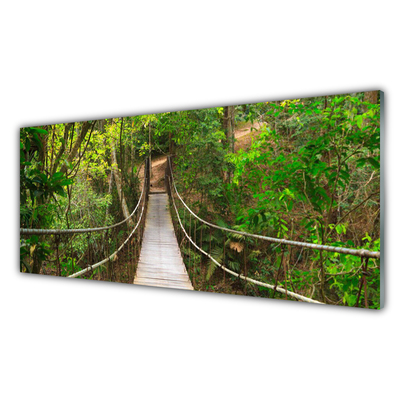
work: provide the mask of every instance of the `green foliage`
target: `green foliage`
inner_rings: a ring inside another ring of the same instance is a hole
[[[20,190],[21,222],[25,222],[28,227],[29,223],[37,220],[39,216],[45,218],[46,214],[52,213],[55,208],[42,206],[51,200],[55,199],[55,195],[66,197],[64,188],[73,183],[73,179],[67,179],[65,175],[61,172],[57,172],[53,174],[44,171],[42,162],[38,160],[39,153],[43,150],[43,145],[41,140],[45,134],[47,136],[47,131],[43,129],[33,128],[21,128],[20,143]]]
[[[67,257],[67,259],[61,263],[62,276],[67,276],[73,274],[75,271],[76,273],[76,261],[75,259],[71,257]]]
[[[41,241],[39,241],[39,237],[37,235],[33,235],[28,238],[22,238],[20,241],[20,269],[22,273],[24,269],[32,274],[35,261],[44,261],[51,254],[51,250],[49,244]]]
[[[361,261],[359,257],[345,255],[335,253],[330,257],[326,259],[326,270],[328,274],[328,282],[331,289],[334,288],[336,295],[343,299],[344,305],[355,306],[359,289],[359,285],[363,275]],[[367,278],[368,286],[368,300],[373,303],[369,305],[369,308],[380,309],[380,303],[379,293],[380,277],[379,260],[370,260]],[[374,251],[380,251],[380,239],[373,241],[367,232],[366,234],[362,248]],[[359,303],[364,305],[364,288],[362,286]],[[335,243],[335,245],[349,246],[353,243]]]
[[[380,129],[380,104],[365,103],[363,92],[351,95],[329,96],[240,105],[235,107],[236,123],[252,130],[250,145],[238,145],[234,153],[228,139],[228,108],[218,107],[206,109],[145,115],[90,122],[91,131],[80,144],[78,152],[72,153],[83,127],[88,127],[87,122],[21,129],[20,144],[20,215],[22,227],[59,228],[79,228],[111,224],[122,217],[117,190],[110,183],[112,169],[118,170],[129,209],[137,202],[141,163],[147,155],[172,154],[176,181],[181,194],[202,218],[221,226],[273,237],[379,251]],[[248,275],[260,280],[286,285],[289,289],[328,302],[350,306],[363,306],[366,295],[360,284],[363,278],[360,258],[310,250],[304,252],[198,225],[196,234],[198,244],[201,236],[202,248],[219,262],[239,274],[246,268]],[[100,233],[72,238],[69,244],[73,250],[69,252],[65,243],[60,243],[62,275],[66,275],[88,262],[94,252],[99,256],[115,249],[126,233],[122,228],[107,239]],[[48,259],[54,242],[33,237],[21,239],[21,269],[31,272],[33,267]],[[183,247],[182,251],[191,273],[196,269],[212,290],[217,290],[220,276],[213,262],[207,261],[192,248]],[[367,299],[371,308],[379,308],[379,262],[370,259],[367,274]],[[245,285],[252,295],[268,296],[270,291]],[[190,227],[187,214],[184,225],[193,233],[194,226]],[[111,164],[111,154],[117,158],[116,165]],[[231,285],[240,286],[235,279]]]
[[[106,120],[101,123],[92,121],[73,124],[59,124],[43,128],[23,128],[20,132],[20,213],[21,227],[30,228],[55,229],[82,228],[102,226],[114,223],[114,215],[120,218],[118,194],[114,192],[108,194],[111,169],[111,145],[113,141],[118,143],[119,164],[128,164],[128,160],[133,161],[134,152],[126,149],[134,144],[134,137],[129,130],[133,119],[126,118],[117,120]],[[104,233],[94,233],[89,240],[82,235],[71,238],[70,246],[61,253],[68,253],[60,258],[62,274],[75,268],[73,263],[78,259],[87,260],[89,244],[105,253]],[[44,251],[55,247],[54,238],[41,236],[35,244],[31,245],[31,238],[21,238],[21,264],[27,272],[32,272],[31,263],[36,264],[35,271],[39,273],[41,264],[52,253]],[[136,166],[131,166],[132,172],[129,177],[124,167],[123,181],[129,189],[127,197],[128,203],[137,204],[138,177],[133,174],[138,171]],[[80,149],[73,158],[71,156],[80,132],[87,123],[92,127],[81,142]]]
[[[254,137],[249,148],[231,153],[223,144],[223,135],[218,135],[218,119],[221,109],[209,109],[206,115],[211,119],[214,115],[215,125],[210,125],[206,132],[201,132],[199,121],[204,117],[205,110],[198,110],[196,118],[187,111],[191,135],[182,134],[178,142],[180,146],[176,163],[179,167],[178,182],[185,182],[186,198],[194,192],[201,196],[198,202],[200,215],[209,220],[217,220],[220,216],[237,222],[235,229],[276,237],[357,248],[366,248],[360,236],[356,236],[355,229],[349,222],[349,217],[362,211],[360,206],[365,204],[375,213],[379,203],[374,200],[374,195],[379,192],[380,156],[379,150],[380,136],[380,105],[363,102],[363,94],[301,99],[241,106],[237,107],[238,121],[264,121],[258,135]],[[334,301],[347,305],[354,305],[360,281],[359,258],[314,252],[301,262],[298,266],[307,270],[296,269],[289,271],[290,279],[287,283],[292,289],[310,293],[309,289],[314,287],[313,294],[319,296],[330,295]],[[260,271],[274,279],[280,260],[279,249],[266,246],[260,254],[249,261],[254,273]],[[379,273],[377,268],[370,271],[368,292],[374,308],[379,304]],[[231,259],[224,260],[226,265],[234,266],[238,259],[237,255]],[[221,258],[221,248],[213,248],[214,256]],[[371,235],[372,241],[379,240],[379,231]],[[231,240],[244,240],[240,235],[230,235]],[[215,268],[209,264],[209,278]],[[359,272],[351,276],[346,273],[354,270]],[[265,255],[271,257],[272,263],[266,261]],[[341,271],[341,275],[334,276],[336,270]],[[365,295],[361,292],[359,304]],[[231,180],[226,179],[230,173]]]

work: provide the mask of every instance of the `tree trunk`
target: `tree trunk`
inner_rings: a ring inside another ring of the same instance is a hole
[[[225,139],[223,142],[226,147],[233,153],[235,152],[235,135],[234,137],[235,131],[235,106],[225,106],[224,109],[223,125],[223,129],[225,133]],[[225,173],[223,177],[227,182],[231,182],[231,171],[227,171],[226,176]]]
[[[378,98],[378,91],[368,91],[370,92],[365,92],[364,97],[364,101],[373,104],[377,104]],[[369,119],[364,119],[363,122],[363,127],[367,126],[369,123]],[[363,111],[364,113],[368,111],[368,109],[367,105],[363,105]]]
[[[121,183],[121,175],[118,166],[116,154],[116,146],[115,139],[112,139],[112,147],[111,152],[112,168],[114,177],[121,206],[124,218],[128,218],[130,214],[129,210],[127,206]],[[128,226],[130,227],[134,226],[131,220],[128,220]]]
[[[60,148],[55,158],[53,166],[51,172],[52,175],[56,172],[60,162],[61,158],[64,153],[68,139],[68,135],[69,131],[73,125],[72,123],[69,123],[65,125],[64,136],[64,142],[62,143]]]
[[[234,145],[235,141],[234,133],[235,127],[235,106],[227,106],[225,107],[224,108],[223,129],[224,130],[226,135],[226,139],[225,143],[227,143],[230,148],[232,153],[234,153],[235,149]]]
[[[69,155],[68,156],[66,161],[69,163],[72,163],[79,149],[81,144],[85,137],[90,127],[91,127],[95,124],[95,120],[92,124],[88,121],[84,121],[86,122],[83,122],[81,130],[73,146]],[[67,163],[63,164],[60,170],[64,175],[68,170]]]
[[[366,101],[372,104],[377,104],[378,96],[378,91],[368,91],[370,92],[365,92],[364,97],[364,101]]]
[[[235,129],[235,107],[233,106],[229,106],[228,109],[228,124],[227,129],[228,137],[230,141],[231,148],[231,152],[234,153],[235,151],[235,135],[234,137]]]

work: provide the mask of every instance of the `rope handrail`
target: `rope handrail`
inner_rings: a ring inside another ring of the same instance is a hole
[[[270,242],[295,246],[300,247],[308,248],[316,250],[320,250],[344,254],[348,254],[361,257],[370,258],[380,259],[380,252],[375,252],[364,249],[351,249],[347,248],[316,244],[305,242],[294,241],[285,239],[281,239],[259,235],[246,232],[238,231],[232,229],[219,226],[220,225],[213,224],[204,220],[195,214],[185,203],[177,190],[172,170],[171,161],[169,156],[169,169],[171,173],[172,181],[174,189],[178,197],[187,210],[196,218],[200,221],[209,226],[222,230],[233,233],[268,241]]]
[[[281,287],[273,285],[263,282],[255,280],[234,272],[221,264],[216,260],[212,256],[202,249],[193,241],[184,228],[179,215],[175,202],[174,197],[171,195],[172,200],[175,211],[180,225],[185,235],[192,244],[202,253],[211,259],[215,264],[228,273],[243,280],[254,284],[260,286],[275,290],[279,292],[305,302],[319,304],[326,304],[298,294]],[[176,190],[175,188],[176,193],[178,194]]]
[[[145,199],[144,201],[139,219],[136,225],[128,237],[116,251],[108,257],[99,262],[88,267],[71,275],[67,276],[67,278],[74,278],[84,274],[85,273],[89,271],[91,271],[107,262],[108,261],[112,260],[118,252],[122,249],[132,236],[134,232],[135,232],[141,221],[143,214],[143,213],[145,206]]]
[[[133,217],[138,208],[142,198],[146,185],[147,176],[145,178],[143,184],[142,190],[137,204],[132,213],[126,218],[124,220],[112,225],[103,227],[90,228],[68,229],[34,229],[20,228],[20,234],[29,235],[44,235],[53,234],[57,235],[62,234],[70,234],[95,232],[99,231],[108,230],[116,227],[124,223]]]

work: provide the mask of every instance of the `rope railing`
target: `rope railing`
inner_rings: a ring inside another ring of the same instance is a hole
[[[188,239],[198,250],[209,258],[219,267],[226,272],[247,282],[279,292],[305,302],[319,304],[325,304],[320,302],[304,296],[298,294],[276,285],[272,285],[267,283],[252,279],[237,273],[229,269],[220,263],[216,260],[209,254],[197,245],[187,233],[182,223],[175,203],[174,196],[171,194],[173,205],[181,228],[185,235]],[[178,195],[178,193],[175,187],[175,191]]]
[[[145,175],[144,179],[142,192],[137,205],[134,211],[131,215],[136,211],[143,197],[143,193],[146,192],[146,194],[144,197],[140,215],[138,221],[136,225],[133,229],[128,237],[115,252],[101,261],[95,264],[91,265],[84,269],[66,277],[68,278],[75,278],[93,270],[99,267],[109,261],[113,261],[114,258],[121,249],[126,245],[141,223],[146,204],[147,197],[149,190],[149,174],[148,163],[146,163],[145,170]]]
[[[143,203],[140,216],[138,221],[136,225],[128,237],[116,251],[108,257],[99,262],[88,267],[71,275],[67,276],[67,278],[75,278],[86,273],[87,272],[91,271],[109,261],[113,261],[113,259],[116,255],[125,245],[130,239],[138,227],[142,219],[143,213],[145,208],[146,198],[146,196],[144,202],[145,203]]]
[[[102,231],[112,229],[121,225],[131,219],[136,212],[138,208],[142,198],[144,192],[146,188],[146,177],[145,177],[141,193],[138,201],[132,213],[126,218],[124,220],[117,223],[109,226],[90,228],[68,229],[36,229],[20,228],[20,234],[27,235],[51,235],[74,234],[78,234],[94,232]]]
[[[71,234],[88,233],[88,245],[89,253],[88,260],[91,259],[89,243],[89,235],[93,232],[106,231],[121,225],[130,220],[134,223],[133,217],[141,205],[141,211],[139,216],[136,224],[125,241],[110,255],[104,259],[94,264],[90,265],[86,268],[67,276],[67,278],[76,278],[88,272],[92,271],[110,261],[114,261],[116,256],[129,241],[137,230],[139,226],[144,219],[143,217],[147,204],[147,199],[150,185],[149,182],[149,163],[147,158],[145,164],[143,185],[138,202],[130,215],[122,221],[112,225],[108,226],[92,228],[82,229],[20,229],[21,235],[54,235],[55,239],[57,259],[59,258],[58,247],[60,240],[60,235],[65,234]],[[60,262],[58,259],[57,275],[61,277],[61,269]],[[139,243],[140,241],[140,231],[139,229]],[[108,233],[106,233],[106,238],[108,238]]]
[[[171,161],[170,157],[168,157],[170,175],[172,179],[172,183],[175,191],[178,197],[186,209],[198,220],[211,227],[232,233],[255,238],[275,243],[319,250],[337,253],[346,254],[357,256],[364,258],[371,258],[380,259],[380,252],[375,252],[364,249],[353,249],[317,244],[282,239],[259,235],[241,231],[234,230],[229,228],[222,227],[204,220],[194,213],[187,205],[182,198],[177,190],[172,170]]]

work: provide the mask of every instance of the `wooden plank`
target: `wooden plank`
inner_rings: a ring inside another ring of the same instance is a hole
[[[141,252],[135,277],[134,284],[179,289],[194,290],[186,270],[175,234],[168,206],[168,197],[166,193],[150,193]]]

